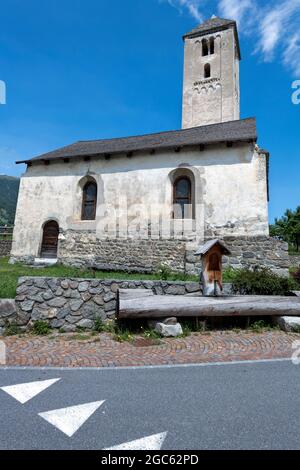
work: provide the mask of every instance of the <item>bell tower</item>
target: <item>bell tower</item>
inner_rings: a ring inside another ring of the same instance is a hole
[[[240,120],[240,97],[239,74],[239,63],[241,59],[237,26],[235,21],[212,17],[184,36],[184,72],[182,118],[182,128],[188,128],[236,120]]]

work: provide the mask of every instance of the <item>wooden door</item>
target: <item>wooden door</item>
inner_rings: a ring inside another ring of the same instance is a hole
[[[44,258],[56,258],[57,256],[58,239],[59,231],[59,227],[56,221],[50,221],[45,224],[43,232],[43,236],[41,250],[41,257]]]

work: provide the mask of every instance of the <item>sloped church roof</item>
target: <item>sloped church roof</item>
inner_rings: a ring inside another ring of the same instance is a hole
[[[186,146],[192,146],[231,142],[256,142],[257,138],[256,121],[253,117],[247,119],[239,120],[173,131],[129,137],[100,140],[80,141],[28,160],[18,161],[15,163],[30,163],[36,161],[48,161],[84,157],[97,156],[104,157],[116,154],[127,153],[138,151],[154,151],[160,149],[179,149]]]

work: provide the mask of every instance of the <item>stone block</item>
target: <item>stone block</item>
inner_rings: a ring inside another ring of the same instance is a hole
[[[67,279],[63,279],[65,280],[62,280],[60,284],[63,289],[66,290],[69,288],[69,281]]]
[[[287,316],[283,317],[274,317],[274,321],[282,330],[287,332],[291,332],[295,331],[300,332],[300,317],[292,317]]]
[[[70,308],[72,312],[77,312],[82,306],[84,302],[80,299],[81,300],[71,300],[69,304]]]
[[[200,282],[189,282],[191,283],[186,283],[185,286],[186,292],[191,293],[200,291]]]
[[[102,296],[98,295],[97,295],[93,297],[93,300],[97,305],[102,306],[104,305],[104,300]]]
[[[14,300],[12,299],[0,299],[0,318],[5,318],[3,319],[10,317],[14,315],[16,315],[16,305]]]
[[[80,293],[85,292],[87,291],[89,287],[89,282],[87,281],[83,281],[85,282],[80,282],[78,286],[78,290]]]
[[[172,285],[170,285],[166,288],[165,293],[165,294],[170,295],[184,295],[185,293],[185,287],[184,285],[176,284]]]
[[[78,327],[90,329],[93,329],[95,324],[93,320],[87,319],[82,319],[75,325]]]
[[[48,306],[53,307],[61,308],[62,307],[66,304],[67,300],[65,298],[61,297],[53,297],[55,298],[51,299],[47,302],[48,304]]]
[[[26,312],[28,312],[32,310],[35,302],[32,300],[26,300],[24,301],[19,304],[21,309],[22,310]]]
[[[155,331],[158,332],[161,336],[166,337],[177,337],[182,335],[183,333],[182,327],[181,327],[180,323],[176,323],[175,325],[167,325],[163,323],[157,323],[155,327]]]
[[[68,333],[75,332],[76,330],[76,325],[72,324],[67,324],[63,326],[62,326],[60,330],[63,332]]]

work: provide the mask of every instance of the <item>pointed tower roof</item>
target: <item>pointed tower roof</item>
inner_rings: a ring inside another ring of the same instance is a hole
[[[236,21],[234,20],[225,19],[214,16],[213,17],[200,24],[195,28],[183,36],[184,40],[188,38],[193,38],[228,29],[233,28],[234,30],[237,46],[239,57],[241,59],[239,40],[237,26]]]

